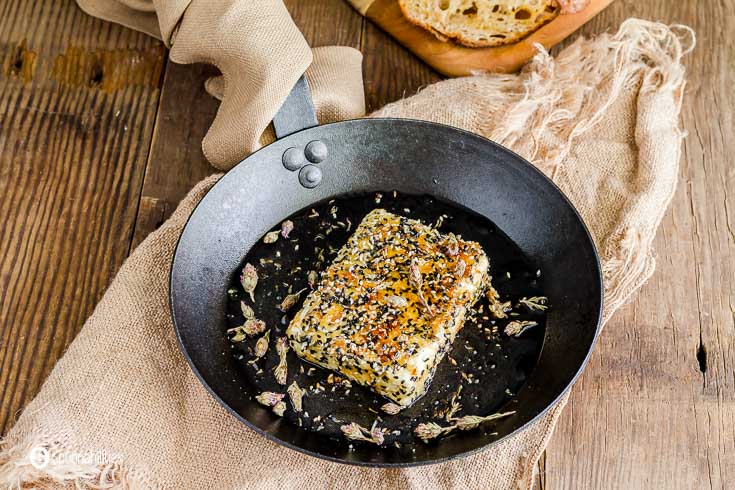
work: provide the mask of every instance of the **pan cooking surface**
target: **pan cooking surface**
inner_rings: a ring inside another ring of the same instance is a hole
[[[436,224],[442,233],[452,232],[481,244],[489,258],[492,283],[500,294],[501,301],[512,301],[513,313],[506,319],[495,319],[488,311],[485,296],[472,309],[482,311],[466,321],[448,354],[441,362],[428,392],[412,406],[396,415],[387,415],[379,409],[388,400],[359,385],[339,382],[339,374],[305,362],[289,350],[288,357],[288,385],[295,381],[305,392],[302,413],[294,413],[289,402],[284,418],[298,426],[338,440],[343,444],[358,444],[344,439],[340,430],[342,424],[354,422],[369,428],[373,423],[388,430],[385,444],[404,445],[416,442],[413,429],[419,422],[440,421],[461,385],[463,389],[458,400],[463,408],[457,415],[487,415],[500,411],[516,410],[514,395],[520,390],[536,364],[544,337],[546,313],[530,309],[518,303],[522,297],[543,296],[543,272],[527,259],[513,242],[486,218],[428,196],[415,196],[388,192],[346,195],[305,209],[288,218],[294,222],[294,228],[287,240],[281,237],[274,243],[267,244],[259,240],[232,275],[226,306],[226,326],[231,329],[244,323],[240,302],[244,300],[271,331],[268,353],[256,362],[253,352],[257,336],[241,342],[230,342],[230,348],[248,392],[254,395],[264,391],[285,393],[285,388],[274,381],[273,370],[278,363],[275,340],[285,335],[287,324],[300,308],[309,289],[302,294],[298,303],[284,315],[277,307],[286,295],[308,287],[307,276],[309,271],[321,272],[325,269],[365,215],[377,207],[428,224]],[[256,266],[259,278],[254,305],[243,290],[239,280],[241,269],[247,262]],[[505,335],[502,329],[511,320],[532,320],[539,324],[516,338]],[[481,426],[477,431],[492,432],[493,421]]]

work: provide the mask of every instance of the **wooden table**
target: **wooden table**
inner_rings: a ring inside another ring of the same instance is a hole
[[[181,66],[170,63],[161,44],[141,34],[85,16],[70,0],[0,0],[0,391],[0,433],[6,433],[88,317],[127,255],[142,239],[163,222],[194,183],[214,171],[201,156],[200,143],[218,104],[202,90],[202,81],[215,70],[205,66]],[[659,269],[646,286],[608,325],[542,459],[538,485],[544,488],[732,488],[735,483],[735,148],[733,117],[735,106],[735,0],[708,1],[620,0],[581,30],[585,35],[616,28],[623,19],[632,16],[691,25],[700,36],[696,51],[686,59],[690,75],[682,121],[689,134],[684,147],[679,188],[655,242]],[[342,44],[362,50],[367,104],[370,111],[439,79],[437,75],[349,8],[342,0],[287,0],[287,5],[312,45]]]

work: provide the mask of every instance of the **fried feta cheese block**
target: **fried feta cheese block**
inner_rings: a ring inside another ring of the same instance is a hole
[[[316,288],[308,295],[302,308],[290,323],[286,333],[295,352],[304,360],[335,371],[404,407],[408,407],[426,392],[436,369],[463,324],[467,310],[481,294],[487,274],[488,260],[479,243],[459,239],[452,234],[445,235],[420,222],[377,209],[366,216],[323,274]]]

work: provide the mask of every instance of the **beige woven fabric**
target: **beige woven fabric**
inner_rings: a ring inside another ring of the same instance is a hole
[[[123,488],[248,489],[352,488],[379,489],[507,489],[530,488],[536,463],[563,408],[563,401],[526,430],[488,450],[460,460],[427,467],[388,470],[352,467],[318,460],[281,447],[247,429],[213,401],[189,369],[177,347],[168,310],[167,283],[173,248],[190,211],[217,179],[218,174],[195,186],[171,218],[130,256],[89,320],[6,438],[0,452],[0,485],[51,488],[113,484]],[[554,59],[542,51],[520,75],[487,75],[440,82],[407,99],[389,105],[376,115],[421,118],[451,124],[488,136],[515,149],[550,175],[575,203],[590,228],[601,253],[605,275],[606,319],[652,274],[654,263],[651,241],[675,188],[682,135],[678,123],[684,81],[679,36],[663,25],[630,20],[615,35],[577,41]],[[50,463],[41,470],[32,465],[40,447],[51,452]],[[68,455],[102,455],[101,461],[74,462]]]
[[[184,64],[200,62],[215,65],[223,74],[207,82],[207,90],[222,100],[218,113],[202,143],[202,149],[208,161],[221,170],[227,170],[274,137],[270,122],[299,77],[307,72],[320,122],[327,123],[346,118],[362,117],[365,112],[361,65],[362,55],[358,50],[346,47],[324,47],[312,52],[302,35],[296,27],[281,0],[78,0],[79,6],[89,14],[136,29],[163,40],[170,49],[170,60]]]

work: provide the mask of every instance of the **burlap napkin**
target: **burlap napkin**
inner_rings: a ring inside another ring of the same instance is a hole
[[[530,488],[534,467],[553,430],[564,401],[523,432],[477,455],[434,466],[394,470],[359,468],[322,461],[276,445],[243,426],[210,398],[188,367],[176,345],[167,303],[168,273],[175,242],[190,211],[219,176],[212,176],[195,187],[170,219],[130,256],[89,320],[4,441],[0,455],[0,485],[54,488],[64,486],[97,487],[114,484],[129,488],[264,489],[313,488],[499,488]],[[442,122],[482,134],[516,150],[549,174],[575,204],[593,233],[603,261],[606,303],[605,320],[652,274],[654,263],[651,241],[675,189],[682,134],[678,124],[685,74],[680,62],[684,30],[638,20],[628,20],[615,35],[602,35],[594,40],[579,40],[554,59],[541,50],[521,74],[477,76],[440,82],[407,99],[388,106],[375,115],[409,117]],[[694,42],[687,30],[687,44]]]
[[[223,74],[208,81],[205,88],[222,100],[215,119],[202,142],[202,149],[209,162],[219,169],[227,170],[258,148],[274,139],[270,122],[299,77],[305,73],[311,86],[319,121],[323,123],[363,116],[365,111],[361,68],[362,56],[359,51],[348,47],[322,47],[312,51],[295,25],[281,0],[77,0],[80,7],[87,13],[146,33],[162,40],[170,49],[170,59],[177,63],[187,64],[199,62],[215,65]]]

